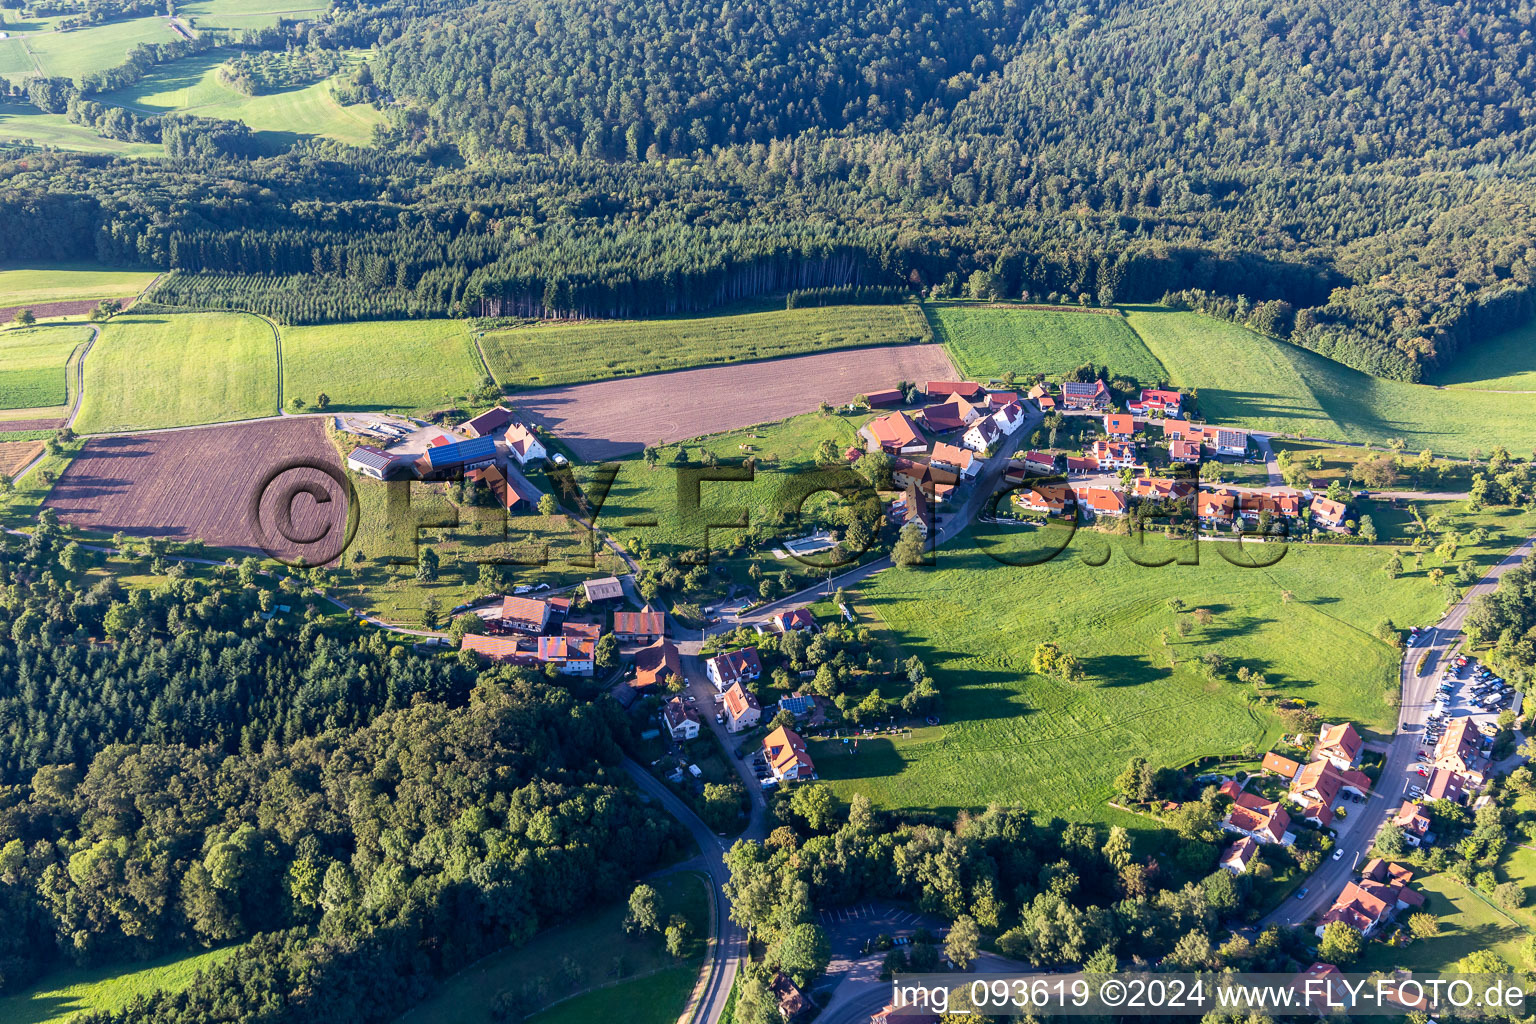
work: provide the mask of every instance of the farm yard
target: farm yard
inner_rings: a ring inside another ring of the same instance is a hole
[[[83,401],[75,427],[81,433],[117,432],[186,426],[277,415],[279,390],[276,343],[272,326],[260,318],[244,313],[180,313],[161,315],[124,315],[105,325],[85,364]]]
[[[479,340],[487,363],[498,384],[509,389],[549,387],[690,368],[767,359],[848,348],[914,343],[930,340],[930,333],[919,311],[911,305],[886,306],[840,306],[768,311],[698,318],[589,322],[488,331]]]
[[[0,409],[29,409],[65,406],[69,399],[69,376],[67,369],[76,350],[90,339],[92,329],[83,325],[58,325],[0,330]],[[15,430],[31,428],[9,425],[0,429]]]
[[[1128,322],[1167,370],[1173,386],[1198,389],[1199,408],[1210,422],[1235,423],[1251,428],[1320,438],[1385,443],[1396,437],[1406,440],[1407,450],[1466,456],[1477,448],[1486,453],[1501,444],[1513,452],[1530,452],[1536,445],[1536,394],[1487,394],[1396,382],[1363,374],[1301,348],[1267,338],[1239,326],[1191,312],[1173,312],[1160,307],[1138,307],[1128,311]]]
[[[928,344],[878,347],[860,350],[855,358],[837,352],[791,357],[730,367],[710,367],[542,390],[517,396],[515,404],[535,422],[549,429],[581,460],[598,461],[635,453],[647,445],[720,433],[803,413],[824,400],[835,404],[850,402],[856,394],[894,386],[897,382],[949,378],[955,373],[942,346]]]
[[[449,320],[407,320],[282,327],[284,396],[289,400],[298,397],[311,404],[322,391],[330,398],[330,408],[340,411],[427,410],[465,399],[483,383],[484,371],[462,322]]]
[[[1116,311],[1096,313],[1034,309],[982,303],[940,302],[925,304],[936,339],[946,345],[963,377],[985,383],[1011,370],[1021,378],[1040,372],[1056,380],[1087,362],[1151,386],[1167,381],[1168,373]]]
[[[45,502],[65,523],[96,534],[124,533],[136,537],[160,537],[178,541],[202,540],[214,547],[261,552],[248,507],[270,473],[301,458],[339,464],[320,421],[312,417],[91,439],[58,478]],[[282,478],[309,480],[322,486],[333,502],[322,507],[306,496],[293,502],[294,527],[286,532],[295,537],[316,536],[323,526],[342,529],[348,505],[333,479],[317,471],[307,470]],[[273,491],[268,491],[261,518],[268,536],[278,538]],[[314,554],[303,545],[281,543],[275,549],[287,555]]]

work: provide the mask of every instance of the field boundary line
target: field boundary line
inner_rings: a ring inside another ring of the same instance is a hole
[[[273,334],[276,356],[276,368],[277,408],[279,417],[285,414],[284,404],[285,400],[283,368],[283,353],[281,341],[281,332],[275,321],[263,314],[251,312],[251,315],[265,322]]]

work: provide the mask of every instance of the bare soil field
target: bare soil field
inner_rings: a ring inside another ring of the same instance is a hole
[[[634,453],[647,445],[686,439],[740,428],[814,410],[820,402],[845,403],[858,394],[893,387],[902,380],[952,379],[956,372],[942,346],[930,344],[854,349],[751,363],[679,371],[526,392],[513,399],[519,409],[552,432],[582,460],[595,461]]]
[[[57,317],[88,315],[100,303],[101,299],[84,299],[32,304],[27,306],[16,306],[0,308],[0,324],[9,323],[24,309],[30,308],[38,319]],[[131,300],[127,300],[125,306],[131,304]]]
[[[66,523],[91,531],[186,541],[200,539],[215,547],[270,554],[289,560],[302,556],[310,565],[329,561],[338,553],[345,533],[347,507],[344,489],[316,465],[333,467],[345,474],[319,420],[304,418],[91,439],[62,475],[45,503]]]
[[[0,431],[10,432],[19,431],[54,429],[64,426],[67,421],[63,418],[44,419],[0,420]]]
[[[0,442],[0,472],[9,477],[14,478],[18,471],[44,451],[44,443],[40,441],[16,441],[14,442]]]

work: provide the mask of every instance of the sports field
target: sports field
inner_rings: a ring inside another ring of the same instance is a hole
[[[448,979],[431,998],[400,1017],[397,1024],[456,1024],[496,1020],[491,1008],[498,995],[507,992],[526,1018],[541,1021],[676,1021],[697,976],[702,943],[696,943],[695,954],[682,962],[666,953],[661,936],[629,936],[622,928],[627,906],[621,901],[580,915],[577,919],[543,931],[523,946],[498,952]],[[700,875],[683,871],[649,881],[661,898],[663,922],[676,913],[691,921],[696,937],[708,934],[707,894]],[[594,1007],[612,1008],[613,1013],[571,1013]],[[578,962],[579,976],[573,978],[567,960]],[[553,1002],[556,1007],[536,1017],[535,1012]]]
[[[890,306],[842,306],[761,312],[726,316],[550,325],[487,332],[479,341],[495,380],[507,388],[544,387],[854,347],[911,343],[928,340],[929,331],[919,311],[911,305]]]
[[[1380,570],[1387,553],[1378,549],[1296,547],[1270,568],[1239,568],[1222,559],[1214,543],[1202,544],[1198,565],[1137,566],[1126,555],[1124,538],[1080,533],[1061,557],[1040,565],[1012,567],[993,560],[982,549],[1018,557],[1027,542],[1016,528],[982,528],[995,532],[967,535],[937,554],[937,569],[881,572],[861,589],[860,603],[931,667],[943,695],[942,725],[899,739],[865,739],[855,755],[840,741],[812,742],[818,772],[845,799],[861,791],[885,807],[953,810],[1007,801],[1072,819],[1105,820],[1112,781],[1133,755],[1164,765],[1180,765],[1198,756],[1240,751],[1247,742],[1264,749],[1281,728],[1274,714],[1250,702],[1252,687],[1235,680],[1237,667],[1263,672],[1272,693],[1312,702],[1324,716],[1350,718],[1369,733],[1387,730],[1396,717],[1386,698],[1397,685],[1399,656],[1370,632],[1386,616],[1407,624],[1433,620],[1443,608],[1443,594],[1426,579],[1429,566],[1390,582]],[[1087,678],[1072,684],[1032,674],[1030,664],[1036,644],[1050,639],[1081,660]],[[1214,652],[1228,659],[1227,679],[1212,681],[1200,661]],[[1198,607],[1212,613],[1204,626],[1191,611]],[[1180,598],[1188,612],[1170,609],[1169,598]]]
[[[156,277],[156,271],[122,270],[87,264],[64,264],[13,266],[0,266],[0,308],[83,299],[126,298],[136,295]]]
[[[375,321],[282,328],[284,399],[299,397],[312,404],[321,391],[330,396],[332,408],[340,410],[426,410],[459,401],[480,387],[485,373],[462,322],[449,320],[411,320],[403,321]]]
[[[278,411],[278,380],[276,345],[272,328],[258,317],[238,313],[193,313],[118,317],[106,325],[85,363],[85,390],[76,428],[82,434],[183,426],[276,415]]]
[[[29,991],[0,998],[0,1024],[62,1024],[85,1012],[121,1012],[135,998],[164,990],[177,991],[186,987],[198,972],[233,955],[241,947],[229,946],[216,950],[192,953],[174,953],[149,961],[103,967],[63,969],[48,975]]]
[[[164,43],[179,38],[164,17],[148,17],[110,23],[64,32],[29,33],[24,44],[40,64],[45,74],[54,77],[69,77],[77,81],[85,74],[121,64],[133,47],[141,43]]]
[[[344,106],[336,101],[325,81],[298,88],[256,96],[244,96],[217,81],[217,69],[234,51],[222,49],[163,65],[133,86],[100,96],[102,102],[150,114],[174,111],[200,116],[242,121],[272,148],[284,148],[304,136],[322,136],[355,145],[366,145],[371,141],[373,124],[383,121],[380,112],[367,105]]]
[[[1131,309],[1127,320],[1168,371],[1175,386],[1198,389],[1199,407],[1208,420],[1332,440],[1384,442],[1404,438],[1408,450],[1465,455],[1477,448],[1486,453],[1501,444],[1516,454],[1536,449],[1536,394],[1484,394],[1394,382],[1366,375],[1303,349],[1258,335],[1247,329],[1192,312],[1173,312],[1149,306]]]
[[[60,325],[0,330],[0,409],[26,409],[66,405],[68,398],[68,378],[66,367],[74,350],[90,339],[90,328],[83,325]]]
[[[1150,387],[1166,380],[1167,372],[1117,312],[1111,315],[1030,309],[978,303],[933,303],[928,305],[936,339],[945,343],[963,377],[985,383],[1011,371],[1021,378],[1040,372],[1056,379],[1088,361],[1099,367],[1108,366],[1112,376],[1123,375]]]
[[[1435,385],[1478,390],[1536,391],[1536,321],[1515,330],[1484,341],[1467,345],[1455,358],[1451,365],[1434,372],[1428,382]]]

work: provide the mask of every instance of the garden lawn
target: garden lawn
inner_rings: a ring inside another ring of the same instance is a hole
[[[1417,877],[1411,885],[1429,898],[1425,909],[1440,921],[1440,933],[1434,937],[1418,939],[1403,947],[1392,947],[1380,942],[1369,942],[1364,958],[1352,970],[1366,972],[1405,968],[1421,974],[1449,973],[1458,961],[1473,951],[1483,949],[1493,952],[1519,970],[1526,965],[1521,945],[1529,934],[1519,923],[1447,875],[1441,874]]]
[[[1470,389],[1536,391],[1536,321],[1485,341],[1466,344],[1449,365],[1430,374],[1430,383],[1442,386]]]
[[[123,63],[132,48],[141,43],[165,43],[179,38],[164,17],[144,17],[125,21],[119,20],[96,26],[64,32],[35,33],[27,36],[26,44],[49,76],[79,79],[90,72],[102,70]]]
[[[1117,312],[1110,315],[1012,307],[974,303],[938,303],[927,305],[936,338],[944,343],[965,378],[985,383],[1012,371],[1021,378],[1040,372],[1057,379],[1087,362],[1109,367],[1112,376],[1127,376],[1149,387],[1165,381],[1168,373]]]
[[[1156,307],[1135,307],[1126,319],[1168,371],[1174,386],[1198,389],[1198,408],[1209,421],[1316,438],[1383,443],[1395,438],[1405,439],[1408,450],[1465,455],[1478,448],[1486,453],[1501,444],[1513,452],[1527,452],[1536,446],[1536,394],[1481,394],[1391,381],[1363,374],[1296,346],[1274,340],[1233,324],[1191,312],[1174,312]]]
[[[178,991],[188,986],[198,971],[217,964],[237,952],[239,946],[228,946],[217,950],[166,955],[151,961],[93,968],[66,968],[46,976],[29,991],[0,998],[0,1024],[62,1024],[80,1013],[121,1011],[136,997],[147,996],[159,991]]]
[[[688,368],[805,354],[837,349],[928,341],[929,331],[920,312],[911,305],[845,306],[772,311],[709,317],[546,325],[487,332],[480,339],[481,349],[495,379],[505,388],[546,387]]]
[[[63,263],[15,265],[0,269],[0,308],[74,300],[105,298],[128,298],[136,295],[154,279],[156,271],[127,271],[100,267],[90,264]]]
[[[426,410],[466,399],[481,383],[485,375],[462,322],[448,320],[407,320],[403,321],[375,321],[283,328],[283,392],[286,401],[297,397],[312,405],[320,392],[329,395],[332,409],[357,411]]]
[[[246,313],[209,313],[126,315],[108,322],[85,362],[84,396],[75,426],[81,434],[183,426],[276,415],[278,395],[276,343],[269,323]]]
[[[500,951],[448,979],[432,997],[398,1019],[401,1024],[490,1024],[497,1019],[491,1011],[498,994],[507,993],[524,1018],[574,993],[588,992],[560,1003],[536,1020],[676,1022],[693,986],[709,925],[707,895],[702,877],[692,872],[678,872],[650,880],[662,899],[662,921],[677,913],[689,920],[698,939],[694,953],[683,962],[667,954],[660,935],[633,937],[623,931],[628,901],[622,900],[540,933],[525,945]],[[583,974],[574,980],[563,972],[564,961],[577,963]]]
[[[82,325],[64,325],[0,330],[0,409],[18,409],[66,405],[69,395],[67,365],[76,349],[90,339],[90,328]]]
[[[1416,623],[1439,617],[1445,594],[1426,580],[1427,567],[1390,582],[1379,570],[1387,555],[1379,549],[1295,547],[1270,568],[1236,568],[1221,558],[1215,542],[1201,545],[1198,565],[1143,568],[1128,561],[1124,538],[1079,532],[1063,555],[1042,565],[1013,567],[992,561],[978,545],[1018,557],[1040,534],[1000,526],[995,533],[966,534],[937,554],[937,568],[882,572],[863,585],[860,608],[882,619],[908,652],[922,656],[940,683],[943,725],[917,729],[911,738],[864,739],[856,754],[838,740],[811,742],[818,772],[844,800],[861,791],[883,807],[956,810],[1002,801],[1073,819],[1107,820],[1112,781],[1134,755],[1162,765],[1182,765],[1199,756],[1237,752],[1248,742],[1263,750],[1280,732],[1277,717],[1248,701],[1254,690],[1232,678],[1240,665],[1264,673],[1270,694],[1310,701],[1325,718],[1350,718],[1370,736],[1391,729],[1397,715],[1386,699],[1397,687],[1399,654],[1369,632],[1385,617]],[[1078,685],[1035,676],[1029,667],[1036,644],[1050,639],[1082,661],[1088,677]],[[1229,681],[1213,682],[1200,670],[1199,658],[1215,652],[1229,659]],[[1172,597],[1215,616],[1208,627],[1168,608]],[[1086,563],[1078,553],[1110,558],[1098,568]],[[1176,632],[1180,618],[1191,626],[1187,637]]]

